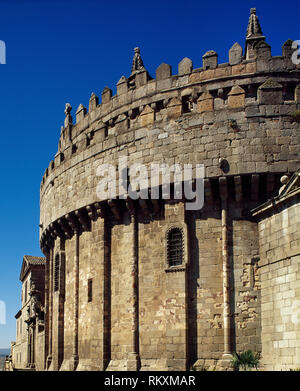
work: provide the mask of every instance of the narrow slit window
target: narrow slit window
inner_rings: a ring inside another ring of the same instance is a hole
[[[57,254],[55,258],[54,269],[54,291],[58,291],[59,287],[59,255]]]
[[[25,287],[24,292],[25,290],[24,295],[24,302],[28,301],[27,300],[27,280],[25,283]]]
[[[190,98],[190,96],[184,96],[182,99],[183,113],[186,113],[191,112],[192,101],[191,103]]]
[[[174,228],[169,231],[168,236],[168,266],[177,266],[182,264],[183,258],[183,242],[182,231],[178,228]]]
[[[88,302],[91,302],[93,297],[93,281],[92,279],[88,279]]]

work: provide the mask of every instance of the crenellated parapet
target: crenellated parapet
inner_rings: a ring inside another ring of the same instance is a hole
[[[299,139],[299,125],[297,112],[300,108],[300,67],[292,63],[292,41],[288,40],[283,44],[281,56],[272,56],[270,47],[265,41],[255,10],[252,8],[248,24],[245,51],[237,42],[229,49],[228,63],[218,64],[218,55],[213,49],[202,55],[202,68],[193,68],[192,59],[184,58],[178,65],[178,73],[173,76],[171,66],[163,62],[157,69],[155,79],[150,76],[142,60],[139,48],[135,49],[130,76],[121,76],[116,86],[116,94],[108,87],[103,88],[100,99],[92,92],[87,109],[81,103],[73,115],[70,104],[66,104],[64,125],[61,130],[57,153],[46,170],[41,183],[41,224],[46,228],[51,223],[73,211],[98,202],[95,192],[97,181],[96,166],[103,163],[116,164],[120,156],[127,155],[130,163],[177,162],[204,163],[207,177],[210,181],[224,175],[233,176],[293,172],[297,167]],[[222,159],[228,163],[229,171],[223,171],[219,165]],[[63,188],[66,194],[61,197]],[[48,205],[54,202],[53,209]]]

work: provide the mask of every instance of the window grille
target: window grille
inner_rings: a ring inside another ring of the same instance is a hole
[[[59,287],[59,255],[57,254],[55,258],[54,267],[54,291],[58,291]]]
[[[181,265],[182,264],[183,256],[183,242],[182,231],[178,228],[172,228],[168,233],[168,264],[170,267],[173,266]]]

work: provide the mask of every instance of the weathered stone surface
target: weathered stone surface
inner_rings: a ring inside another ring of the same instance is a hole
[[[106,86],[103,90],[101,95],[102,99],[102,103],[108,103],[110,100],[112,96],[112,90],[107,87]]]
[[[282,102],[283,97],[282,90],[282,85],[279,83],[270,78],[258,88],[258,102],[261,104],[270,105],[274,105],[281,104]]]
[[[292,55],[293,54],[295,49],[292,48],[293,40],[289,39],[283,44],[282,49],[282,56],[286,58],[291,59]]]
[[[140,115],[140,123],[141,127],[144,127],[150,125],[154,123],[154,111],[148,104],[143,110]]]
[[[99,102],[99,100],[98,96],[94,93],[92,93],[89,101],[89,112],[90,112],[94,110],[95,110]]]
[[[239,43],[236,42],[229,51],[229,64],[231,65],[235,65],[241,63],[242,59],[243,50]]]
[[[235,108],[244,107],[245,103],[245,90],[242,88],[238,86],[234,86],[231,90],[228,95],[228,107],[231,108]]]
[[[271,49],[270,45],[265,42],[261,41],[255,46],[255,50],[257,55],[257,59],[260,60],[269,60],[271,57]]]
[[[137,89],[138,88],[147,84],[148,78],[148,74],[146,70],[145,71],[141,71],[137,73],[135,79]]]
[[[171,77],[172,73],[171,66],[165,63],[162,63],[156,70],[156,79],[157,81],[167,79],[167,78]]]
[[[84,117],[86,113],[86,109],[81,103],[78,107],[77,111],[76,112],[76,121],[77,123],[81,121]]]
[[[117,94],[120,95],[126,93],[127,93],[128,89],[127,80],[125,76],[122,76],[118,82],[117,85]]]
[[[203,62],[203,69],[205,70],[209,69],[213,69],[217,68],[218,59],[218,55],[215,51],[211,50],[207,52],[202,56]]]
[[[170,119],[174,119],[178,117],[182,114],[182,102],[177,98],[172,98],[170,102],[168,103],[167,108],[167,117]]]
[[[256,10],[255,8],[251,8],[250,15],[247,28],[246,41],[246,60],[250,60],[251,59],[256,58],[256,52],[255,48],[259,43],[264,42],[265,38],[263,35],[259,20],[256,14]]]
[[[198,98],[197,103],[197,109],[199,113],[210,111],[213,111],[214,107],[214,100],[212,95],[208,92],[205,92]]]
[[[298,335],[300,331],[299,313],[300,285],[299,271],[300,267],[300,210],[299,197],[295,203],[295,198],[289,196],[289,191],[285,192],[285,188],[289,186],[289,182],[282,177],[284,185],[280,192],[280,198],[270,206],[265,206],[266,210],[274,207],[274,212],[261,216],[258,226],[259,235],[260,253],[261,306],[262,346],[263,370],[286,370],[298,368],[300,363],[300,356],[297,350],[299,343]],[[284,200],[284,203],[280,203],[280,199]]]
[[[193,67],[192,60],[186,57],[179,63],[178,68],[178,75],[183,75],[190,74],[192,71]]]

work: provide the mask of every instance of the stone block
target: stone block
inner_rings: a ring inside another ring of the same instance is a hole
[[[259,104],[272,105],[278,105],[282,103],[283,98],[282,85],[270,78],[269,77],[258,89],[258,100]]]
[[[242,60],[243,50],[241,46],[236,42],[231,48],[229,51],[229,64],[232,65],[240,64]]]
[[[270,45],[263,41],[260,41],[255,47],[256,54],[257,58],[258,61],[265,60],[269,60],[271,57],[271,49]]]
[[[182,113],[182,102],[177,98],[172,98],[170,102],[168,104],[166,108],[167,110],[167,117],[170,119],[174,119],[179,117]]]
[[[138,88],[147,84],[148,78],[148,74],[146,70],[139,72],[135,75],[135,80],[136,88]]]
[[[218,62],[218,55],[215,51],[211,50],[207,52],[202,56],[203,64],[203,68],[204,70],[213,69],[217,68]]]
[[[150,125],[154,123],[154,115],[155,117],[154,110],[148,105],[146,105],[142,112],[140,114],[139,120],[141,128],[142,127],[144,127]]]
[[[291,60],[293,54],[295,49],[292,48],[293,41],[290,39],[289,39],[283,44],[282,49],[282,56]]]
[[[198,98],[197,103],[197,111],[200,113],[205,112],[209,111],[207,112],[213,111],[214,107],[214,100],[212,95],[208,92],[205,92]]]
[[[76,123],[80,122],[84,117],[86,113],[86,109],[81,103],[78,107],[77,111],[76,112]]]
[[[230,76],[231,72],[231,68],[229,65],[225,67],[219,67],[215,69],[215,77],[217,77]]]
[[[211,70],[207,69],[209,70],[202,71],[200,75],[200,79],[203,80],[208,80],[215,77],[215,74],[216,70]]]
[[[128,87],[127,80],[125,76],[122,76],[118,82],[117,85],[117,95],[120,95],[128,92]]]
[[[192,60],[186,57],[182,60],[181,60],[178,66],[178,74],[179,76],[189,74],[192,72],[193,67]]]
[[[128,129],[128,117],[124,114],[120,114],[122,115],[119,115],[115,122],[115,129],[117,134],[121,134],[122,133]]]
[[[95,93],[92,93],[89,101],[89,112],[94,111],[96,108],[99,102],[99,100],[98,95],[97,97]]]
[[[157,81],[166,79],[171,77],[172,75],[172,70],[170,65],[165,63],[162,63],[156,70],[156,79]]]
[[[107,87],[104,87],[104,88],[101,95],[102,101],[102,103],[107,103],[111,100],[112,94],[112,90]]]
[[[252,63],[247,63],[246,66],[246,73],[255,73],[256,71],[256,62],[250,62]]]
[[[242,74],[246,72],[246,65],[244,64],[236,64],[238,65],[233,65],[232,68],[232,75],[237,75]]]
[[[245,93],[244,89],[239,86],[233,86],[231,90],[228,95],[228,108],[237,108],[244,107],[245,103]]]
[[[198,70],[196,71],[195,71],[191,74],[189,76],[189,83],[196,83],[202,80],[201,78],[202,72],[199,72]]]

